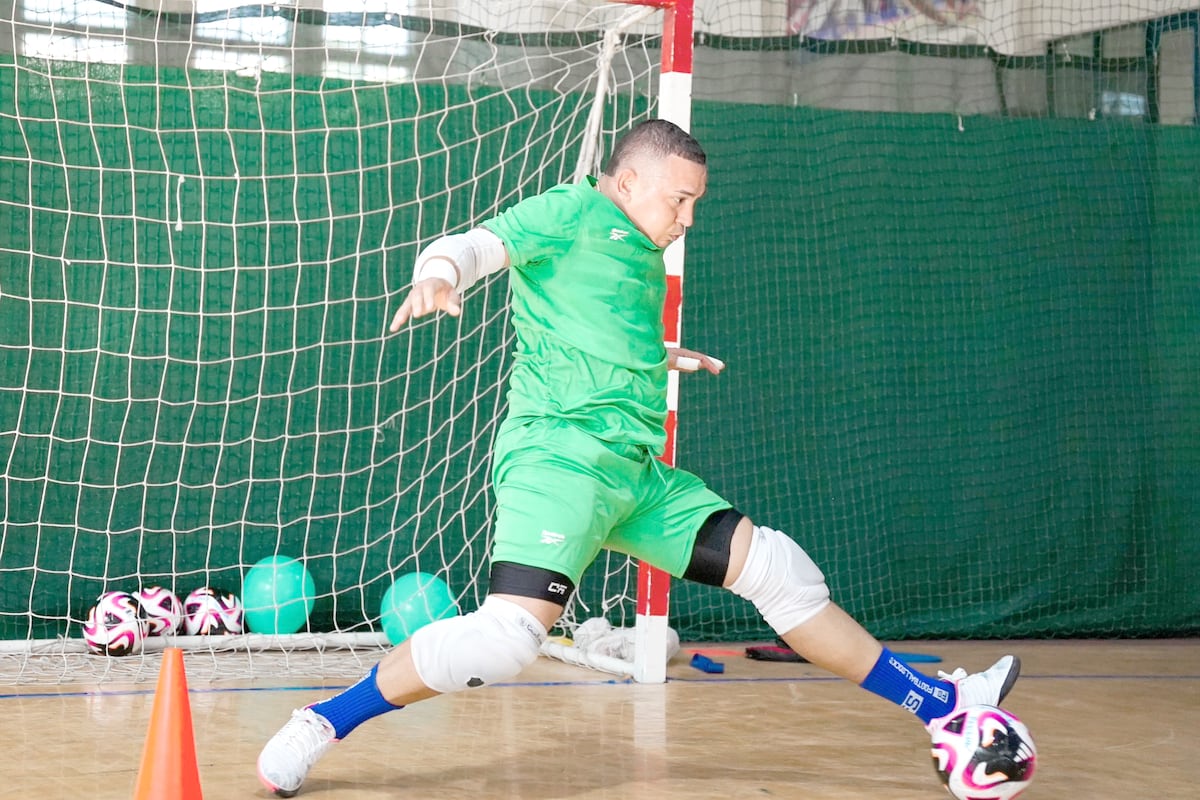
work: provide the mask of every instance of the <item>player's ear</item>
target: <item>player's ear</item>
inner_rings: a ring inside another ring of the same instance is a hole
[[[636,170],[631,167],[622,167],[614,177],[614,184],[619,195],[623,198],[627,199],[632,196],[638,177]]]

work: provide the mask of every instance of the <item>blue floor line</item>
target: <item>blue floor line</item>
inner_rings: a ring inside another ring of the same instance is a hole
[[[835,676],[811,676],[762,678],[698,677],[670,678],[667,682],[686,683],[772,683],[837,682],[844,680]],[[62,698],[151,695],[155,694],[155,687],[149,686],[145,689],[127,690],[103,690],[68,692],[45,692],[0,694],[0,701],[6,700],[40,698]],[[1140,680],[1193,681],[1200,680],[1200,675],[1022,675],[1020,679],[1023,683],[1032,680]],[[324,686],[317,685],[277,687],[223,687],[189,688],[189,694],[313,691],[334,692],[347,688],[348,684]],[[498,683],[491,686],[511,688],[561,687],[612,685],[634,685],[631,680],[612,679],[607,681],[555,681]]]

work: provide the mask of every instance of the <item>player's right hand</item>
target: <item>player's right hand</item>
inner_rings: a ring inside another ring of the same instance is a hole
[[[443,311],[452,316],[459,316],[461,312],[461,297],[448,281],[441,278],[431,277],[415,283],[389,326],[389,332],[396,333],[410,319],[420,317],[439,310]]]

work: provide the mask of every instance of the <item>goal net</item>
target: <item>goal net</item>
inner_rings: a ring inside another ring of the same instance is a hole
[[[655,10],[597,3],[512,4],[508,14],[428,16],[380,11],[333,13],[281,5],[193,13],[149,12],[92,2],[62,8],[22,1],[10,8],[14,51],[0,56],[0,216],[1,420],[0,648],[22,678],[140,674],[140,660],[81,656],[80,625],[101,592],[159,585],[182,597],[205,585],[238,593],[248,567],[276,553],[302,559],[318,589],[304,635],[156,639],[206,651],[282,650],[288,668],[328,671],[324,656],[287,660],[289,650],[357,646],[369,660],[386,644],[379,622],[381,598],[397,576],[420,571],[444,579],[465,612],[483,601],[490,541],[490,447],[503,412],[513,339],[507,323],[506,280],[500,276],[469,291],[463,318],[425,318],[394,337],[383,332],[405,292],[418,248],[441,234],[466,230],[523,198],[593,171],[615,135],[654,112],[658,53],[650,49]],[[620,626],[635,592],[626,558],[610,557],[592,567],[569,617],[607,616]]]

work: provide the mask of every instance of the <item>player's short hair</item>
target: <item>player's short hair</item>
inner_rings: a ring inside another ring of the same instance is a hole
[[[706,154],[696,139],[674,123],[661,119],[652,119],[638,124],[617,142],[604,168],[604,175],[614,176],[632,157],[646,155],[662,160],[674,155],[701,165],[706,165]]]

